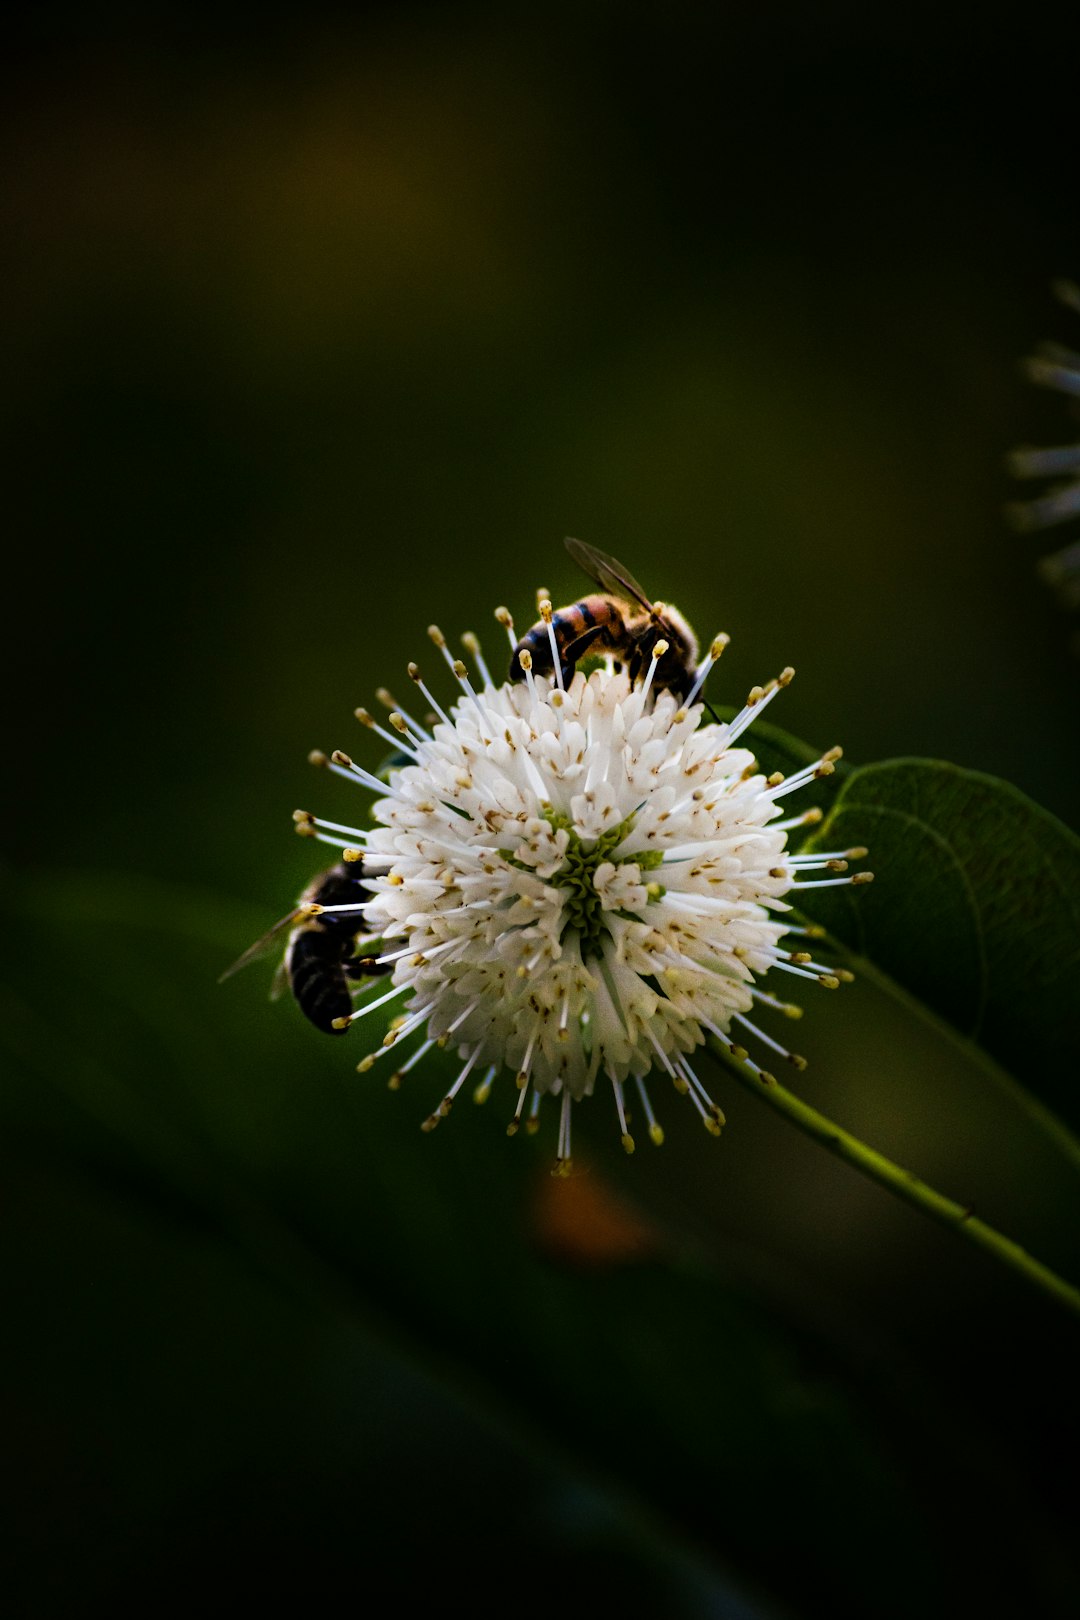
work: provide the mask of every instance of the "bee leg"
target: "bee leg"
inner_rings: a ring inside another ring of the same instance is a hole
[[[562,673],[564,685],[568,685],[574,676],[577,663],[588,653],[594,642],[605,632],[602,624],[592,627],[566,646],[562,653]]]
[[[389,962],[379,962],[375,957],[355,957],[343,964],[346,977],[352,981],[361,981],[370,977],[376,977],[383,976],[392,972],[394,964]]]

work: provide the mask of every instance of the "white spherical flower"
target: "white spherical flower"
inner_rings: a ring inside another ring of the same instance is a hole
[[[813,869],[840,870],[863,850],[799,857],[785,848],[789,828],[820,817],[813,811],[784,820],[779,800],[832,768],[838,749],[788,779],[764,778],[739,736],[791,677],[791,670],[754,692],[731,723],[705,722],[698,691],[727,638],[717,638],[686,701],[653,685],[661,641],[644,679],[634,682],[611,662],[569,681],[534,675],[526,653],[523,682],[495,684],[473,637],[465,637],[480,674],[475,686],[433,626],[431,634],[459,681],[460,695],[447,712],[409,666],[434,714],[430,730],[393,706],[389,733],[361,709],[357,716],[401,750],[384,781],[337,753],[329,768],[378,792],[365,832],[298,812],[300,830],[344,849],[345,861],[361,862],[368,901],[322,908],[323,915],[363,926],[371,969],[392,973],[392,988],[369,998],[363,981],[350,1023],[395,997],[405,998],[382,1046],[357,1065],[363,1071],[416,1034],[422,1041],[396,1075],[414,1067],[435,1043],[457,1049],[462,1068],[425,1128],[437,1125],[471,1075],[476,1099],[485,1101],[499,1072],[507,1069],[519,1088],[510,1134],[523,1122],[533,1129],[544,1097],[560,1098],[557,1170],[570,1168],[571,1108],[601,1085],[611,1088],[623,1146],[633,1151],[626,1088],[632,1087],[653,1142],[663,1141],[645,1082],[656,1070],[692,1101],[707,1130],[718,1135],[724,1119],[690,1061],[711,1034],[756,1070],[743,1042],[752,1037],[801,1067],[804,1062],[754,1024],[754,1004],[795,1012],[758,984],[773,968],[835,987],[840,978],[784,938],[819,932],[789,924],[792,888]]]

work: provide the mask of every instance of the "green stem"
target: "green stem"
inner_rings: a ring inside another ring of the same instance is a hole
[[[1064,1280],[1013,1242],[973,1215],[970,1209],[940,1193],[845,1130],[789,1092],[771,1075],[755,1072],[731,1060],[726,1045],[714,1039],[708,1043],[713,1052],[724,1060],[726,1068],[745,1086],[812,1139],[856,1169],[935,1220],[963,1236],[1027,1279],[1031,1284],[1080,1316],[1080,1290]]]

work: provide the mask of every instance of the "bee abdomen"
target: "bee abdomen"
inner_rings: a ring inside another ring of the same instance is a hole
[[[512,655],[509,673],[510,680],[519,682],[525,679],[525,672],[521,662],[521,653],[526,650],[530,653],[532,672],[539,674],[552,674],[553,664],[547,626],[541,622],[526,633],[518,643]]]
[[[605,598],[589,598],[557,610],[552,617],[552,626],[562,662],[563,679],[573,675],[574,664],[565,659],[565,650],[596,626],[605,626],[611,618],[611,609]],[[525,679],[520,659],[521,652],[527,649],[531,655],[533,672],[542,675],[551,675],[554,671],[550,637],[546,623],[539,621],[520,639],[512,655],[509,673],[512,682]],[[602,629],[598,634],[598,639],[605,640]]]
[[[321,1031],[333,1034],[346,1033],[345,1028],[334,1028],[334,1020],[348,1018],[352,1011],[352,1003],[342,961],[341,943],[321,929],[308,927],[297,931],[290,943],[287,956],[287,971],[293,995],[302,1013]]]

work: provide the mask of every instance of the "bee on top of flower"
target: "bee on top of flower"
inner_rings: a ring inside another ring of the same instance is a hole
[[[1022,448],[1012,452],[1008,459],[1009,470],[1018,478],[1055,480],[1044,493],[1028,500],[1012,503],[1007,511],[1015,527],[1024,532],[1051,527],[1080,515],[1080,442],[1047,448]],[[1074,403],[1080,400],[1080,352],[1047,342],[1024,366],[1032,382],[1069,396]],[[1080,609],[1080,541],[1076,540],[1040,559],[1039,574],[1069,610]],[[1065,281],[1055,284],[1054,291],[1061,302],[1080,315],[1080,287]]]
[[[789,777],[765,777],[739,739],[793,677],[790,668],[752,691],[732,721],[707,721],[700,692],[728,637],[717,636],[699,668],[692,632],[675,610],[647,604],[654,628],[588,638],[599,668],[577,670],[584,603],[557,612],[543,599],[539,624],[518,642],[507,610],[496,612],[512,645],[511,680],[495,682],[474,634],[462,637],[476,674],[453,656],[437,626],[428,630],[459,690],[444,708],[414,663],[408,671],[429,713],[421,722],[383,690],[391,730],[358,709],[360,720],[396,750],[384,779],[339,752],[315,761],[376,795],[366,830],[297,811],[297,831],[340,849],[343,861],[313,885],[277,928],[292,927],[285,964],[301,1008],[327,1032],[343,1032],[385,1003],[401,1000],[384,1040],[356,1066],[362,1072],[407,1050],[390,1079],[394,1086],[436,1046],[456,1048],[461,1064],[452,1086],[422,1124],[432,1130],[468,1083],[477,1102],[485,1101],[503,1070],[517,1099],[507,1131],[535,1130],[544,1098],[558,1099],[557,1174],[571,1168],[571,1109],[600,1086],[610,1090],[622,1146],[632,1153],[631,1109],[639,1105],[651,1141],[663,1141],[647,1082],[659,1080],[687,1097],[709,1133],[719,1135],[725,1118],[695,1070],[694,1058],[710,1035],[768,1083],[750,1051],[761,1047],[801,1068],[806,1064],[756,1021],[800,1012],[760,982],[771,972],[835,988],[851,974],[816,962],[806,945],[823,931],[787,920],[797,890],[870,881],[871,873],[847,874],[847,862],[867,854],[863,848],[808,855],[788,852],[788,831],[820,820],[820,810],[784,815],[784,799],[835,768],[838,747]],[[681,665],[671,664],[664,622],[675,624],[685,644]],[[370,996],[368,986],[380,974],[391,988]],[[546,652],[549,673],[537,673],[537,646]]]

